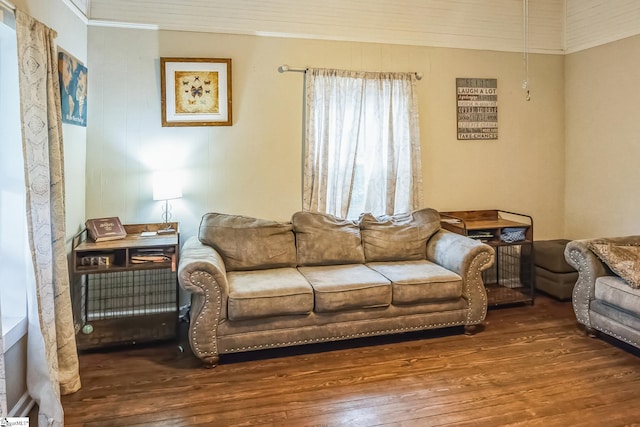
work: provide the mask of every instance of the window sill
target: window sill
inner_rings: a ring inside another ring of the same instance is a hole
[[[3,353],[5,353],[23,337],[27,335],[27,326],[28,324],[26,316],[24,317],[2,317],[2,326],[3,342],[4,346]]]

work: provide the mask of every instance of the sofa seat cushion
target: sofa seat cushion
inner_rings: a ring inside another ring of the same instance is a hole
[[[362,264],[354,264],[352,265],[318,266],[310,267],[298,267],[299,271],[305,276],[313,288],[315,300],[315,306],[314,310],[318,313],[387,306],[391,303],[392,294],[390,281],[378,273]]]
[[[631,288],[625,281],[617,276],[604,276],[596,279],[595,288],[595,298],[600,301],[609,305],[617,307],[627,312],[635,315],[636,317],[640,317],[640,289]]]
[[[278,222],[249,217],[216,213],[207,213],[202,218],[198,236],[200,241],[216,249],[222,257],[227,271],[269,269],[296,266],[296,254],[295,239],[292,223]]]
[[[279,268],[265,270],[229,272],[227,276],[229,286],[228,307],[228,319],[233,320],[241,320],[275,316],[309,314],[313,309],[314,300],[313,290],[305,278],[294,268]]]
[[[331,215],[313,212],[297,212],[291,217],[296,237],[297,261],[299,266],[350,264],[364,264],[364,254],[359,225],[354,221],[338,218]]]
[[[370,263],[366,265],[381,274],[392,282],[392,301],[393,305],[413,304],[446,300],[459,299],[462,294],[462,277],[430,261],[424,260],[422,261],[410,261]]]

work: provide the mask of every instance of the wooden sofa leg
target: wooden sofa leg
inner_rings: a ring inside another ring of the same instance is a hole
[[[598,331],[595,329],[591,327],[585,327],[585,334],[589,337],[593,338],[597,338],[598,336]]]
[[[465,335],[470,336],[475,335],[475,333],[479,330],[478,325],[465,325],[464,327],[464,331]]]
[[[204,358],[202,360],[205,368],[210,369],[212,369],[216,367],[219,361],[219,355],[214,355],[216,356],[212,356]]]

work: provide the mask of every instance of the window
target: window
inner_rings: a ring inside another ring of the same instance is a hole
[[[405,73],[375,73],[334,70],[310,69],[306,77],[307,105],[304,176],[304,209],[329,213],[339,217],[356,218],[363,212],[370,212],[377,215],[407,212],[421,207],[422,192],[421,187],[420,144],[416,93],[415,88],[415,74]]]
[[[14,341],[23,335],[19,331],[16,335],[16,328],[26,330],[26,293],[27,273],[32,266],[27,234],[24,172],[20,123],[17,53],[15,22],[6,12],[0,16],[4,19],[0,24],[0,129],[2,129],[2,141],[0,147],[0,308],[2,315],[3,336],[11,336],[5,342],[5,349],[10,348]]]

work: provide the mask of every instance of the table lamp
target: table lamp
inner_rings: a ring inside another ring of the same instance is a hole
[[[169,200],[183,197],[182,196],[182,189],[175,172],[169,171],[159,171],[154,173],[153,180],[153,200],[162,200],[165,202],[162,208],[162,218],[164,226],[164,229],[158,231],[158,233],[166,233],[177,232],[169,224],[172,215]]]

